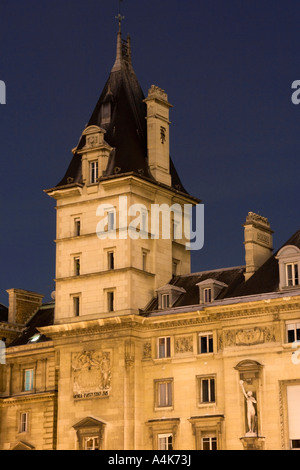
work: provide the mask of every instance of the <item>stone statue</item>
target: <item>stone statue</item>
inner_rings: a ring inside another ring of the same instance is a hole
[[[256,420],[256,411],[253,403],[257,403],[255,399],[252,394],[252,391],[250,391],[246,392],[244,387],[243,384],[243,380],[240,380],[240,385],[242,389],[242,391],[246,399],[247,407],[247,417],[248,427],[249,429],[245,436],[256,436],[255,430]]]

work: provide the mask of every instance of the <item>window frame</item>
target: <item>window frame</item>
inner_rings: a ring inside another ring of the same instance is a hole
[[[23,371],[23,391],[26,392],[32,392],[34,389],[34,379],[35,373],[34,375],[35,370],[34,367],[29,367],[31,368],[24,368]],[[27,385],[28,383],[27,377],[27,373],[31,373],[29,375],[29,385]]]
[[[74,236],[76,237],[81,235],[81,218],[79,217],[75,217],[74,220]]]
[[[207,435],[203,435],[202,437],[201,435],[201,450],[218,450],[218,443],[217,436],[215,435],[211,436]],[[210,449],[204,449],[204,440],[208,440],[209,448]],[[215,449],[212,448],[213,444],[214,442],[215,444]]]
[[[286,263],[285,264],[286,284],[287,287],[295,287],[299,286],[299,267],[298,262],[288,262]],[[291,272],[289,275],[289,266],[291,268]],[[291,277],[290,275],[291,273]]]
[[[216,404],[216,377],[213,375],[209,375],[205,376],[197,376],[198,384],[198,396],[197,400],[198,402],[198,406],[208,406],[214,404]],[[204,390],[203,388],[204,382],[208,382],[208,387],[207,391],[208,395],[208,401],[204,401]],[[213,382],[213,390],[211,385]]]
[[[114,312],[115,310],[115,299],[114,290],[108,290],[107,293],[107,311],[110,312]]]
[[[170,308],[170,294],[168,293],[162,293],[161,296],[161,308],[164,309]],[[167,298],[167,302],[166,300]]]
[[[89,162],[89,182],[90,184],[94,184],[98,183],[99,173],[99,165],[98,160],[93,160]]]
[[[211,332],[205,332],[201,333],[198,333],[198,354],[212,354],[214,351],[214,340],[213,333]],[[206,338],[206,351],[202,350],[202,342],[201,340],[203,339]]]
[[[80,295],[74,295],[72,296],[73,308],[73,314],[75,317],[79,317],[80,315],[81,300]]]
[[[300,339],[300,319],[295,319],[297,320],[286,322],[285,327],[286,339],[286,343],[290,344],[298,341],[299,343]],[[293,331],[294,333],[294,339],[291,341],[289,341],[289,331]],[[294,327],[292,328],[288,328],[292,326]],[[297,327],[298,325],[298,329]]]
[[[157,449],[160,450],[173,450],[173,433],[161,433],[157,434]],[[168,440],[164,443],[167,445],[163,446],[162,447],[162,442],[160,442],[164,439],[166,439]],[[169,440],[169,439],[171,439],[170,443]]]
[[[165,336],[161,337],[158,337],[157,340],[157,358],[159,359],[163,359],[170,358],[171,356],[171,337],[169,336]],[[163,344],[161,344],[161,341],[163,341]],[[162,355],[161,353],[162,351]]]
[[[107,256],[108,270],[114,270],[115,268],[115,254],[114,250],[111,250],[107,251]]]
[[[29,412],[27,412],[21,411],[19,417],[19,433],[27,433],[29,430]],[[25,416],[25,421],[23,421],[23,416]]]
[[[173,378],[168,378],[164,379],[155,379],[155,410],[168,409],[172,409],[174,406],[174,401]]]
[[[81,272],[81,259],[79,255],[73,257],[74,276],[80,276]]]

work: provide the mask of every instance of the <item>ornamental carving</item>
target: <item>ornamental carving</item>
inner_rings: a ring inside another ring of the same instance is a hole
[[[109,396],[111,385],[111,363],[110,352],[92,351],[85,351],[72,355],[73,386],[73,398],[81,398],[104,397]]]
[[[151,346],[151,342],[145,342],[143,346],[143,359],[150,359],[151,357],[152,350]]]
[[[277,341],[277,330],[275,326],[267,326],[265,327],[255,327],[246,329],[232,330],[223,331],[223,335],[219,333],[218,340],[218,350],[224,349],[222,347],[243,346],[253,345],[273,342]]]
[[[176,339],[175,342],[175,353],[178,354],[190,352],[193,352],[193,337],[191,336],[187,336],[185,337],[181,337]]]

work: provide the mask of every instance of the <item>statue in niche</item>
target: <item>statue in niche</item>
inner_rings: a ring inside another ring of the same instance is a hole
[[[257,403],[251,391],[246,392],[243,384],[243,380],[240,380],[240,384],[241,388],[246,400],[247,408],[247,413],[248,431],[245,436],[256,436],[255,430],[256,424],[256,411],[254,405],[255,404]]]

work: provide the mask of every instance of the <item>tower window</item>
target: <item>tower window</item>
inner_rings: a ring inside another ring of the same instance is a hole
[[[107,254],[108,258],[108,268],[109,270],[113,270],[115,266],[114,261],[114,253],[113,251],[109,251]]]
[[[74,236],[80,236],[81,227],[81,223],[80,218],[75,218],[74,221]]]
[[[73,302],[74,316],[79,316],[80,314],[80,297],[78,296],[74,296],[73,298]]]
[[[79,276],[80,274],[80,259],[79,257],[75,257],[74,260],[74,274],[75,276]]]
[[[98,161],[94,161],[90,162],[90,183],[93,184],[98,182]]]
[[[112,291],[107,293],[107,298],[108,310],[109,312],[113,312],[114,310],[114,292]]]

